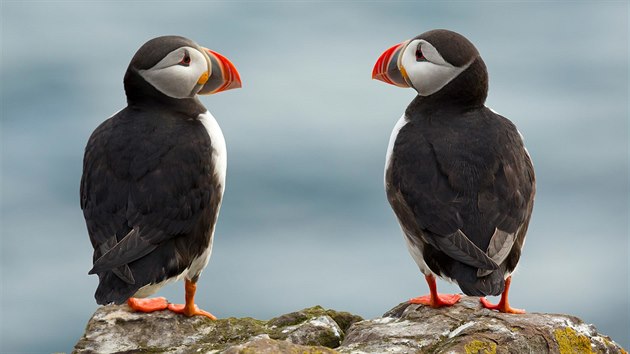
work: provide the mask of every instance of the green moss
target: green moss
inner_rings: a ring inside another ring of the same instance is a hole
[[[355,315],[348,312],[340,312],[332,310],[326,310],[326,314],[332,318],[337,324],[344,333],[349,329],[351,325],[357,322],[365,320],[361,316]]]
[[[216,349],[221,350],[231,345],[243,342],[254,336],[262,334],[267,334],[271,339],[280,340],[285,340],[290,333],[282,333],[287,327],[299,325],[313,318],[328,315],[342,323],[345,327],[349,327],[353,323],[361,318],[348,313],[326,310],[320,306],[315,306],[303,310],[283,315],[272,319],[268,321],[264,321],[251,318],[233,318],[221,319],[211,322],[198,322],[194,324],[196,331],[206,333],[200,342],[211,344],[212,349]],[[322,330],[320,334],[316,332],[307,345],[317,345],[332,348],[336,347],[340,345],[340,340],[332,330]],[[248,350],[252,348],[243,348]]]
[[[292,354],[333,354],[338,352],[327,348],[319,347],[311,347],[300,345],[296,345],[285,341],[265,340],[253,342],[238,351],[239,354],[254,354],[263,352],[267,353],[272,352]]]
[[[361,316],[354,315],[348,312],[343,312],[332,310],[327,310],[318,305],[295,312],[289,313],[272,319],[268,321],[268,326],[284,327],[296,325],[304,322],[310,319],[326,315],[332,318],[344,333],[353,323],[364,320]]]
[[[554,336],[558,345],[560,354],[586,353],[593,353],[591,347],[591,343],[588,337],[577,333],[575,330],[569,327],[563,329],[557,328],[559,329],[554,330]]]
[[[198,332],[202,327],[207,333],[200,342],[212,344],[213,349],[219,349],[224,348],[229,345],[242,342],[254,336],[268,332],[265,326],[265,321],[263,321],[247,317],[248,318],[235,318],[219,319],[210,323],[202,323],[197,326]]]
[[[466,354],[496,354],[497,345],[493,342],[486,342],[478,340],[474,340],[464,346],[464,351],[465,349]]]
[[[331,330],[322,331],[317,338],[311,343],[307,343],[310,345],[316,345],[323,346],[329,348],[334,348],[338,347],[341,343],[340,342],[340,338]]]
[[[339,338],[331,331],[330,333],[326,332],[322,333],[319,338],[312,344],[322,345],[330,348],[334,348],[340,344],[340,341],[344,339],[345,333],[353,323],[364,320],[361,316],[354,315],[348,312],[343,312],[332,310],[327,310],[318,305],[270,319],[267,323],[268,333],[271,339],[286,339],[287,335],[281,331],[287,327],[298,325],[311,319],[323,316],[328,316],[334,320],[341,330],[341,338]]]
[[[286,314],[280,316],[272,319],[267,322],[268,326],[284,327],[296,325],[305,321],[310,317],[304,311],[299,311]]]

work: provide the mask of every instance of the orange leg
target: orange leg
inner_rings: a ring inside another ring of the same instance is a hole
[[[436,281],[434,276],[431,274],[424,276],[429,286],[430,290],[430,295],[427,295],[410,299],[409,302],[413,304],[421,304],[430,306],[434,308],[437,308],[445,306],[451,306],[455,304],[460,300],[461,296],[457,294],[439,294],[437,291]]]
[[[493,310],[497,310],[504,313],[520,314],[524,314],[526,310],[512,308],[509,304],[508,299],[508,295],[509,289],[511,282],[511,275],[505,281],[505,287],[504,291],[501,296],[501,298],[498,304],[494,305],[487,301],[484,297],[480,298],[480,301],[483,307]]]
[[[127,301],[128,306],[135,311],[148,313],[151,312],[163,310],[167,309],[168,305],[167,300],[163,297],[145,299],[135,298],[131,297]]]
[[[186,304],[168,304],[168,309],[173,312],[183,314],[190,317],[190,316],[199,315],[207,317],[213,320],[216,320],[216,317],[210,313],[202,310],[197,307],[194,302],[194,298],[196,290],[196,284],[186,279],[185,282],[185,296]]]

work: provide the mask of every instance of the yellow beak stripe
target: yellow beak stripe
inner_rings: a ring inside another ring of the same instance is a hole
[[[209,77],[209,75],[207,71],[200,76],[200,77],[197,82],[197,84],[202,85],[203,85],[208,81]]]

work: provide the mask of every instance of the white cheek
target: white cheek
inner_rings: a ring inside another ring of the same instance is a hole
[[[168,96],[175,98],[186,98],[194,96],[197,92],[194,90],[202,88],[197,83],[201,75],[208,70],[208,65],[204,56],[196,49],[190,48],[189,53],[191,58],[191,62],[189,66],[178,65],[176,62],[169,66],[163,67],[162,61],[152,68],[138,71],[142,77],[159,91]]]
[[[470,63],[462,67],[456,67],[445,61],[433,46],[427,42],[420,40],[414,40],[406,47],[401,59],[401,64],[404,68],[414,89],[422,96],[427,96],[437,92],[460,74],[467,69]],[[424,56],[430,61],[416,61],[416,47],[421,43]]]
[[[416,62],[407,72],[411,82],[412,82],[420,95],[424,96],[428,96],[438,91],[460,74],[465,69],[461,68],[437,65],[429,62]]]
[[[191,86],[191,79],[188,74],[187,70],[188,68],[181,66],[172,66],[162,69],[141,72],[141,74],[145,79],[148,82],[158,90],[166,95],[176,98],[183,98],[189,96],[193,86]]]

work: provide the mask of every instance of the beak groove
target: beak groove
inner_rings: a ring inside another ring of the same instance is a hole
[[[212,70],[210,76],[202,88],[198,93],[202,95],[212,94],[231,89],[241,88],[242,86],[240,75],[233,63],[224,56],[216,52],[206,48],[203,48],[208,56]]]
[[[383,52],[375,64],[372,73],[372,78],[393,85],[400,87],[410,87],[407,81],[406,74],[403,68],[400,67],[400,56],[409,42],[409,40],[395,45]]]

